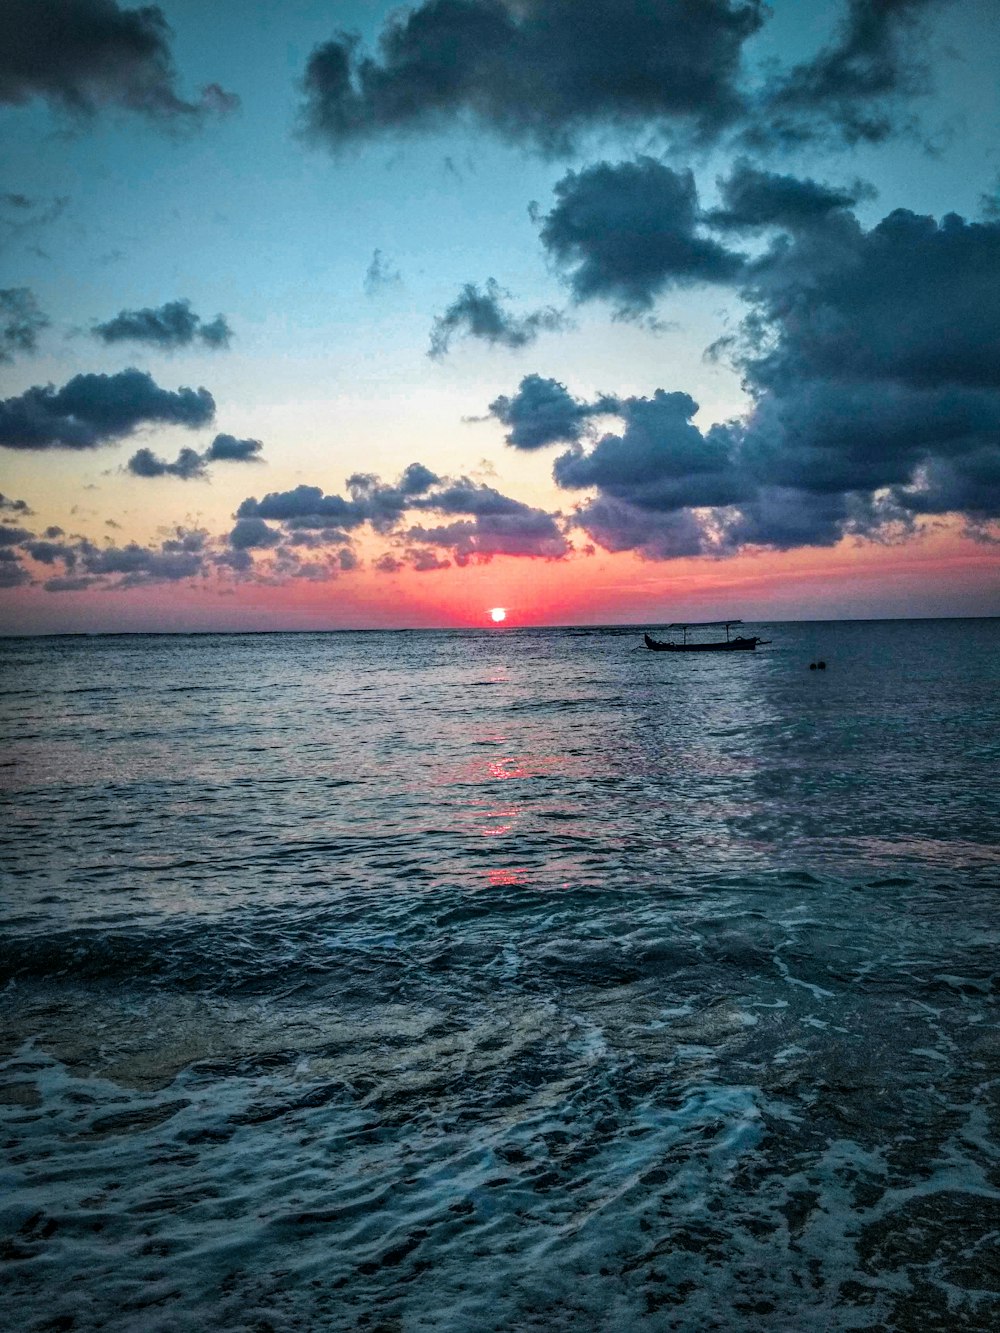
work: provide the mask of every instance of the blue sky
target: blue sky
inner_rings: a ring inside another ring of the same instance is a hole
[[[44,0],[56,36],[41,40],[29,71],[1,77],[4,290],[28,290],[49,322],[0,366],[3,399],[88,374],[115,376],[134,366],[166,390],[205,385],[215,400],[215,417],[199,429],[147,421],[87,448],[29,447],[17,439],[2,451],[4,495],[32,509],[31,535],[61,526],[69,541],[156,551],[176,528],[203,533],[195,575],[108,572],[79,544],[71,561],[43,565],[14,545],[23,575],[1,594],[10,629],[155,626],[157,614],[206,626],[225,595],[224,623],[283,624],[300,624],[302,588],[310,593],[307,623],[363,623],[366,604],[377,623],[452,623],[470,587],[497,598],[539,582],[561,587],[638,569],[653,609],[671,610],[676,579],[701,570],[705,598],[739,568],[772,580],[775,611],[789,607],[780,580],[860,542],[876,565],[880,549],[969,554],[962,609],[1000,611],[989,553],[993,509],[969,500],[966,470],[961,509],[943,511],[939,497],[894,517],[838,519],[792,543],[765,526],[639,496],[617,460],[614,482],[571,491],[552,480],[553,451],[512,449],[490,404],[531,376],[560,384],[581,404],[604,394],[630,404],[664,391],[691,395],[700,432],[753,410],[764,383],[726,353],[706,360],[705,350],[775,292],[689,274],[653,285],[646,305],[623,312],[611,298],[579,299],[570,264],[541,239],[566,174],[649,159],[668,186],[690,170],[700,218],[720,206],[719,184],[740,161],[756,172],[847,189],[866,181],[849,214],[866,234],[894,209],[990,221],[998,177],[998,10],[987,0],[894,0],[902,46],[888,130],[867,144],[833,129],[838,91],[815,94],[793,142],[761,143],[760,133],[780,112],[748,116],[694,137],[675,115],[597,115],[554,150],[481,115],[477,85],[437,117],[381,121],[373,101],[364,133],[334,143],[304,134],[303,78],[314,51],[349,29],[377,62],[379,35],[396,6],[373,4],[165,3],[175,96],[192,106],[208,84],[235,95],[195,113],[149,115],[104,89],[88,112],[71,111],[38,70],[59,49],[59,16],[129,13],[113,0]],[[470,529],[456,547],[440,534],[459,511],[440,507],[432,545],[445,568],[421,569],[412,511],[381,532],[367,521],[303,561],[285,529],[243,569],[225,563],[235,512],[247,498],[307,485],[340,494],[350,473],[375,473],[387,484],[417,460],[446,482],[465,477],[555,521],[566,549],[546,538],[535,548]],[[747,99],[812,62],[838,42],[838,26],[873,6],[857,0],[851,9],[777,1],[742,45],[740,86]],[[501,288],[498,309],[507,320],[555,309],[562,322],[513,348],[468,335],[460,315],[447,354],[429,359],[430,329],[468,283],[482,293],[489,278]],[[183,299],[204,323],[222,313],[233,335],[227,348],[101,340],[92,329],[122,313],[158,309]],[[169,462],[184,446],[204,451],[217,431],[262,442],[263,463],[207,466],[198,477],[138,477],[128,466],[140,446]],[[661,524],[654,539],[627,546],[573,522],[575,507],[610,498]],[[781,241],[773,227],[709,234],[699,220],[700,239],[752,263]],[[938,456],[931,440],[886,482],[913,487]],[[628,436],[626,415],[594,418],[593,432],[561,443],[586,452],[603,431]],[[552,596],[543,607],[558,618],[579,618],[579,603]],[[652,0],[629,8],[662,17],[685,7]],[[693,516],[703,535],[678,543],[672,534]],[[404,19],[437,10],[430,1],[402,8]],[[615,15],[615,6],[581,0],[580,10]],[[641,64],[642,52],[624,51],[624,69]],[[989,448],[987,432],[962,458]],[[722,522],[740,536],[714,540]],[[916,597],[914,615],[939,608]],[[811,253],[840,244],[832,232]],[[600,618],[619,619],[607,598]]]

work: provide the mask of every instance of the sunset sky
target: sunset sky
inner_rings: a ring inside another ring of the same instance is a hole
[[[5,633],[486,625],[499,605],[512,625],[1000,614],[1000,10],[994,0],[850,0],[837,4],[744,0],[431,0],[409,5],[272,0],[170,0],[158,8],[129,8],[112,0],[5,0],[0,9],[0,490],[0,627]]]

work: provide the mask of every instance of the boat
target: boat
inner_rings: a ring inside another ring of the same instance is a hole
[[[755,650],[758,645],[771,642],[756,636],[730,636],[731,627],[741,625],[743,621],[737,620],[713,622],[679,622],[667,626],[667,630],[679,630],[683,633],[681,642],[662,642],[652,638],[648,633],[644,635],[645,646],[654,651],[691,652]],[[725,627],[726,638],[722,640],[687,642],[688,630]]]

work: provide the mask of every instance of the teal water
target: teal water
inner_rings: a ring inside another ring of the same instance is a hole
[[[753,625],[771,644],[751,654],[678,656],[644,651],[639,630],[17,639],[0,641],[4,685],[2,991],[0,1255],[5,1259],[6,1327],[95,1329],[692,1330],[988,1329],[1000,1322],[1000,1035],[997,1025],[1000,876],[1000,621]]]

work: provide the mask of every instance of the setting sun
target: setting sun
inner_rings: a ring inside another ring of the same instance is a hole
[[[498,623],[503,622],[506,618],[506,612],[505,608],[499,607],[495,607],[490,610],[489,614],[493,622]]]

